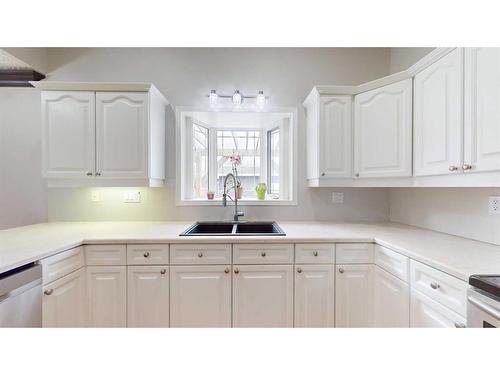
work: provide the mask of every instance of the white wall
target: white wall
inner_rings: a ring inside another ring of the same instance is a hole
[[[402,47],[396,48],[390,48],[390,74],[399,72],[408,68],[434,49],[434,47],[420,47],[416,48]]]
[[[389,48],[309,48],[305,49],[283,48],[220,48],[198,48],[106,49],[63,49],[51,50],[49,58],[49,80],[99,81],[141,81],[152,82],[166,95],[173,107],[206,105],[206,95],[212,88],[221,93],[231,93],[236,89],[248,94],[255,94],[260,89],[270,96],[268,106],[299,107],[299,138],[298,206],[281,207],[245,207],[247,218],[259,218],[289,220],[388,220],[388,191],[384,189],[346,189],[345,205],[331,205],[331,189],[311,189],[305,187],[305,118],[301,103],[314,84],[357,84],[381,77],[389,73]],[[49,189],[48,201],[49,211],[49,220],[183,220],[231,218],[231,208],[213,207],[176,207],[174,201],[174,190],[172,186],[161,189],[147,189],[143,191],[144,203],[135,206],[120,202],[121,190],[103,190],[101,203],[90,203],[90,189]],[[172,179],[174,175],[175,144],[173,136],[174,121],[170,115],[168,135],[167,176]]]
[[[41,177],[41,160],[40,96],[38,91],[32,88],[0,88],[0,229],[46,221],[47,217],[47,191],[46,184]]]
[[[38,72],[43,74],[47,73],[48,69],[49,49],[47,48],[33,48],[1,48],[5,51],[16,57],[29,65]]]
[[[492,195],[500,195],[500,188],[391,188],[390,193],[390,220],[396,222],[407,224],[492,243],[500,245],[500,215],[488,215],[488,197]]]

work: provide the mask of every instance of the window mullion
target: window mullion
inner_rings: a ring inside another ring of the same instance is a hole
[[[208,177],[209,185],[209,191],[215,192],[217,191],[216,187],[217,179],[217,129],[211,127],[209,130],[209,145],[208,149],[209,157],[209,179]]]

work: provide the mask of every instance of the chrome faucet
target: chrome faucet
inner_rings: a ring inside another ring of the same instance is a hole
[[[238,199],[237,184],[237,180],[233,173],[229,173],[225,176],[224,181],[224,189],[222,203],[225,208],[227,205],[227,198],[231,199],[234,203],[235,210],[233,219],[234,221],[238,221],[239,217],[244,216],[244,214],[242,211],[238,211]],[[234,199],[230,197],[227,193],[231,190],[227,188],[227,182],[229,178],[233,178],[233,184],[232,188],[234,191]]]

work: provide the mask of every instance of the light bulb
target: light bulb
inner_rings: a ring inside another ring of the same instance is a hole
[[[218,96],[216,92],[216,90],[211,90],[209,95],[209,99],[210,105],[211,107],[215,107],[217,104],[218,100]]]
[[[238,89],[236,90],[233,95],[232,97],[232,101],[234,105],[238,106],[241,105],[242,101],[242,96]]]
[[[263,91],[259,91],[259,92],[256,98],[256,103],[259,108],[260,108],[264,107],[266,99],[265,95],[264,95]]]

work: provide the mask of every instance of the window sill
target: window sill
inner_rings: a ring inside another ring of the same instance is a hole
[[[296,206],[298,201],[294,200],[290,200],[268,199],[264,200],[252,199],[242,199],[238,201],[238,205],[243,207],[246,206]],[[205,199],[195,199],[193,200],[178,200],[176,203],[177,206],[222,206],[222,200],[220,199],[209,200]],[[228,201],[228,206],[232,206],[234,205],[232,201]]]

